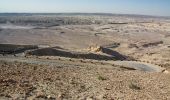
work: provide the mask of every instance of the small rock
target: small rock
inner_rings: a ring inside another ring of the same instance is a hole
[[[52,97],[49,95],[46,97],[49,99]]]
[[[89,97],[87,98],[85,99],[87,100],[95,100],[93,98]]]
[[[165,70],[164,69],[163,73],[168,74],[169,74],[169,71]]]

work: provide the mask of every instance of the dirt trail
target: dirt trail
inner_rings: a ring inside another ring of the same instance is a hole
[[[113,63],[113,64],[127,67],[129,68],[133,68],[137,70],[151,72],[161,72],[166,69],[159,66],[147,63],[132,61],[115,61],[111,63]]]
[[[152,72],[162,72],[166,69],[159,66],[146,63],[133,61],[105,61],[89,60],[84,60],[84,61],[80,59],[73,59],[75,60],[66,58],[63,57],[62,60],[59,58],[54,60],[48,59],[42,59],[32,58],[16,57],[6,56],[8,57],[0,57],[0,60],[3,60],[13,62],[15,61],[28,63],[42,65],[57,65],[68,66],[69,63],[69,66],[75,66],[75,61],[76,63],[77,64],[86,63],[86,65],[91,65],[93,63],[100,65],[104,65],[108,66],[106,65],[112,66],[110,65],[124,66],[122,67],[127,68],[141,71]],[[80,61],[79,63],[77,62]]]

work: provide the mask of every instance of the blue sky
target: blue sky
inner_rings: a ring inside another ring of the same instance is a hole
[[[23,12],[30,13],[52,13],[71,12],[75,12],[100,13],[104,12],[105,13],[110,13],[129,14],[138,14],[151,15],[166,16],[170,16],[170,0],[0,0],[0,12]]]

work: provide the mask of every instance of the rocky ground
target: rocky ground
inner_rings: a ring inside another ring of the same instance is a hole
[[[170,75],[162,73],[154,73],[144,72],[127,69],[121,68],[118,66],[113,66],[94,64],[82,65],[78,64],[74,66],[67,65],[63,66],[59,65],[52,66],[48,65],[41,65],[24,63],[14,62],[7,62],[1,61],[0,66],[0,91],[1,99],[7,99],[16,100],[20,99],[37,100],[37,99],[62,100],[109,100],[121,99],[126,100],[137,99],[160,100],[166,100],[170,99]]]

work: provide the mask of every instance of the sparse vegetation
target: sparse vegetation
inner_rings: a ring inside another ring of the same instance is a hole
[[[132,82],[131,82],[129,86],[130,89],[137,90],[141,90],[141,88],[136,84]]]
[[[106,34],[104,33],[95,33],[95,36]]]
[[[102,81],[107,80],[107,78],[100,75],[97,77],[99,78],[97,79]]]
[[[163,44],[163,41],[157,41],[159,42],[148,43],[141,45],[144,47],[157,46],[160,44]]]

